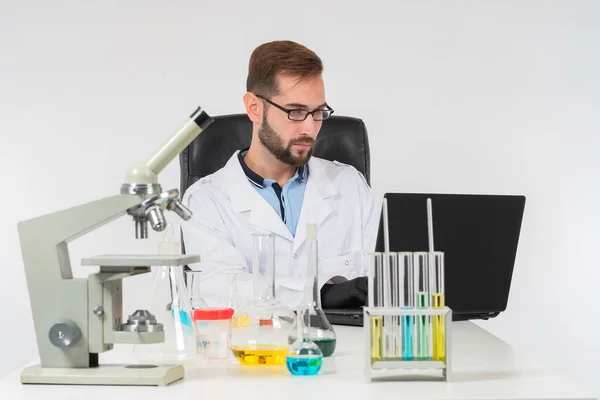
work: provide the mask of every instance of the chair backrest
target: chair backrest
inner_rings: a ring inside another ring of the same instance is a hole
[[[215,172],[224,166],[234,152],[249,147],[252,135],[252,123],[246,114],[214,116],[214,122],[189,145],[180,155],[180,193],[182,197],[188,187],[201,178]],[[365,176],[366,180],[370,185],[370,162],[369,145],[366,126],[361,119],[341,116],[333,116],[322,124],[315,146],[314,156],[332,161],[339,161],[353,166]]]

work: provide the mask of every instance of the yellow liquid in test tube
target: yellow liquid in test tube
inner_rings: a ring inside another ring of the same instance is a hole
[[[284,365],[286,361],[286,354],[289,346],[257,345],[252,345],[250,346],[233,346],[231,349],[233,354],[240,363],[244,365]]]
[[[371,319],[371,362],[380,361],[382,358],[382,334],[383,316],[374,316],[369,319]]]
[[[433,359],[439,361],[445,361],[445,316],[433,316],[433,324]],[[432,305],[434,309],[444,308],[445,305],[444,294],[434,293],[432,296]]]

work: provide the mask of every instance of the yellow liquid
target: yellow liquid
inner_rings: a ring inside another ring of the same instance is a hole
[[[234,328],[238,328],[247,326],[250,322],[251,318],[247,315],[242,315],[244,316],[238,316],[234,317],[232,323]]]
[[[433,332],[433,360],[441,361],[445,361],[445,316],[433,316],[432,326]],[[432,294],[432,304],[433,308],[443,308],[445,305],[444,294]]]
[[[245,346],[235,346],[231,348],[233,354],[240,363],[244,365],[284,365],[286,361],[286,354],[289,346],[279,345],[281,346],[273,345],[247,345]]]
[[[380,361],[382,358],[382,334],[383,316],[375,316],[371,318],[371,362]]]

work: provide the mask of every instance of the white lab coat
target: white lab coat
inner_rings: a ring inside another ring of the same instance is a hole
[[[319,282],[320,286],[332,279],[349,279],[366,275],[366,253],[374,250],[381,209],[365,179],[353,166],[312,157],[309,162],[309,173],[295,238],[291,233],[274,209],[252,186],[242,169],[236,152],[223,168],[191,185],[185,193],[183,202],[193,213],[193,217],[182,226],[186,254],[200,254],[201,262],[190,266],[194,270],[201,270],[206,273],[233,267],[241,271],[241,278],[238,282],[239,295],[243,301],[251,299],[253,294],[251,277],[253,248],[252,232],[272,232],[275,236],[276,297],[291,307],[298,305],[303,299],[307,268],[306,223],[317,223],[318,227]],[[203,298],[210,303],[215,294],[228,292],[225,280],[214,279],[214,284],[203,285]]]

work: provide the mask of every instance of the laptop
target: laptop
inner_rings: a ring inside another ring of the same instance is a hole
[[[432,200],[434,249],[445,253],[445,289],[446,305],[452,309],[454,320],[488,319],[495,317],[506,310],[518,246],[526,196],[516,195],[445,194],[387,193],[383,196],[387,207],[390,251],[429,251],[427,220],[427,198]],[[363,309],[348,310],[324,310],[331,323],[341,325],[362,326]],[[382,210],[375,251],[386,251]]]

